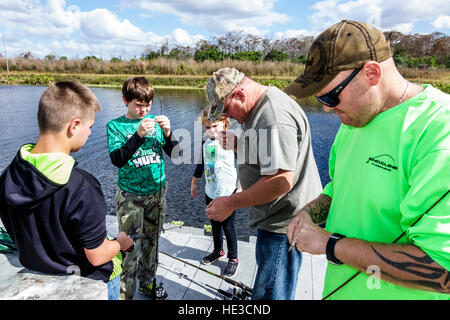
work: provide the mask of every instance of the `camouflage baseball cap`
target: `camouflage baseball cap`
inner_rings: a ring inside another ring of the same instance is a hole
[[[217,121],[223,113],[225,100],[228,95],[235,89],[244,78],[245,74],[241,72],[234,68],[223,68],[213,73],[206,86],[206,96],[209,103],[208,107],[208,119],[211,121]]]
[[[389,42],[381,31],[369,25],[364,23],[346,20],[342,21],[330,27],[316,38],[311,47],[308,56],[304,72],[294,82],[287,86],[284,90],[287,94],[296,96],[298,98],[304,98],[314,94],[320,91],[324,88],[342,71],[355,69],[361,67],[366,61],[374,61],[381,62],[393,56]]]

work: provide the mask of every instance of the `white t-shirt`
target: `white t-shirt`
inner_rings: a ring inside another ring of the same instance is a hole
[[[226,150],[221,147],[218,141],[210,138],[203,143],[203,154],[204,170],[206,181],[205,188],[205,192],[208,197],[212,199],[222,196],[229,196],[235,191],[237,183],[237,173],[235,159],[235,152],[232,150]]]

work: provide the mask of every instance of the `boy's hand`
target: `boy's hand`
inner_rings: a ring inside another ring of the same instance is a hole
[[[138,135],[142,138],[144,138],[150,131],[154,130],[155,124],[155,120],[148,118],[144,118],[140,123],[140,125],[137,131]]]
[[[120,250],[125,252],[126,251],[133,245],[133,240],[124,232],[120,232],[118,236],[115,240],[119,242],[120,246]]]
[[[171,132],[170,121],[167,116],[161,115],[155,117],[155,121],[158,122],[159,125],[163,131],[164,137],[169,137]]]
[[[197,196],[197,191],[196,184],[197,178],[193,177],[191,181],[191,196],[194,198],[198,197]]]

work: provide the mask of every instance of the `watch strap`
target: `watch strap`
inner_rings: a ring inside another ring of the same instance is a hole
[[[344,263],[343,262],[336,258],[336,257],[334,253],[335,246],[338,241],[344,238],[347,238],[343,235],[338,233],[333,233],[330,237],[327,243],[326,248],[326,254],[327,260],[331,263],[335,265],[341,265]]]

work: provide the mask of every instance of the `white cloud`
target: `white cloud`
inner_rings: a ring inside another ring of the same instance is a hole
[[[318,33],[306,30],[294,30],[290,29],[283,32],[278,32],[273,35],[273,38],[276,39],[284,39],[299,38],[308,36],[312,36],[314,37],[318,35]]]
[[[316,30],[323,30],[335,23],[343,19],[349,19],[368,23],[382,30],[395,30],[403,32],[412,32],[415,22],[431,20],[443,13],[450,13],[450,1],[446,0],[434,0],[432,5],[427,5],[421,0],[399,0],[395,1],[387,0],[349,0],[345,1],[330,0],[317,2],[311,7],[315,12],[308,18]]]
[[[182,46],[195,46],[195,44],[200,40],[205,38],[202,35],[190,36],[186,30],[178,28],[173,31],[173,34],[172,39],[175,44],[178,44]]]
[[[145,40],[146,36],[139,28],[133,25],[127,20],[120,21],[113,13],[106,9],[95,9],[95,10],[88,12],[82,14],[81,25],[81,29],[85,35],[92,38],[109,39],[125,39],[137,41]]]
[[[11,9],[18,11],[11,12],[10,8],[6,9],[0,7],[0,26],[17,34],[30,35],[47,36],[52,38],[63,37],[67,38],[79,29],[80,23],[80,15],[79,8],[73,5],[64,10],[65,4],[65,0],[48,0],[47,5],[43,7],[39,1],[21,1]]]
[[[87,55],[93,55],[107,59],[116,56],[121,56],[125,58],[139,57],[144,51],[145,47],[150,46],[158,47],[167,41],[170,46],[180,45],[185,46],[194,46],[197,41],[204,38],[202,35],[191,35],[184,29],[175,29],[172,34],[160,35],[150,32],[145,32],[126,19],[122,19],[112,12],[101,7],[91,11],[82,12],[78,6],[66,6],[66,0],[50,0],[44,5],[38,0],[19,1],[1,0],[0,7],[0,30],[5,30],[5,36],[7,44],[7,55],[12,58],[26,51],[31,51],[33,55],[41,58],[49,54],[54,54],[58,56],[76,57],[81,58]]]
[[[34,56],[43,57],[48,54],[63,55],[70,57],[83,57],[87,55],[95,55],[106,59],[116,56],[128,58],[141,55],[146,47],[159,48],[163,44],[168,43],[170,48],[178,45],[193,46],[201,39],[206,39],[202,34],[190,34],[183,26],[159,35],[134,25],[132,18],[126,19],[120,16],[121,11],[113,12],[114,9],[99,8],[82,12],[78,6],[68,6],[66,0],[0,0],[0,32],[5,32],[8,56],[13,57],[30,50]],[[291,13],[276,12],[275,5],[277,0],[122,0],[123,9],[130,7],[142,9],[136,14],[142,17],[157,18],[162,14],[171,15],[186,25],[203,27],[208,31],[223,36],[226,32],[239,30],[259,36],[267,36],[272,25],[289,22]],[[384,30],[397,30],[403,32],[412,32],[417,21],[426,22],[440,30],[450,30],[450,0],[434,0],[432,5],[427,5],[421,0],[400,0],[396,1],[380,0],[327,0],[317,2],[311,7],[312,13],[309,17],[312,27],[312,31],[293,28],[273,34],[273,38],[281,39],[311,35],[315,36],[329,26],[343,19],[350,19],[368,22]]]
[[[17,0],[2,0],[0,3],[0,10],[15,11],[19,11],[23,10],[26,6],[26,5],[23,1]]]
[[[399,24],[391,26],[393,27],[388,28],[388,30],[392,30],[398,31],[404,33],[410,33],[412,30],[414,26],[414,24],[412,23],[401,23]],[[387,29],[383,29],[386,30],[387,30]]]
[[[441,16],[432,22],[432,25],[437,29],[450,29],[450,16]]]
[[[260,28],[269,27],[276,23],[286,23],[291,19],[285,14],[273,12],[273,5],[279,0],[218,0],[200,1],[196,0],[172,1],[168,2],[165,0],[133,0],[122,3],[128,6],[133,5],[145,10],[152,12],[174,15],[180,18],[181,22],[187,25],[192,25],[201,26],[212,32],[222,34],[229,31],[239,30],[243,30],[248,33],[263,35],[268,30],[260,30]]]

